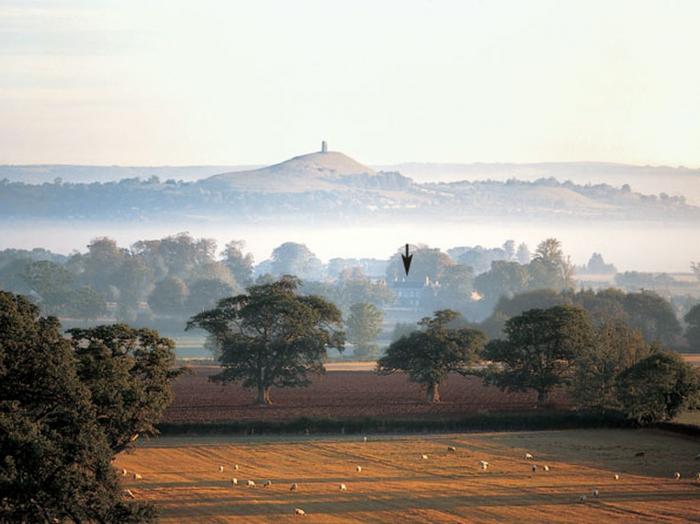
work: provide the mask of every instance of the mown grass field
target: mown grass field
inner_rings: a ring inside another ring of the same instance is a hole
[[[160,509],[163,522],[378,522],[673,522],[700,521],[700,483],[694,478],[700,470],[700,460],[693,460],[700,451],[700,440],[654,430],[570,430],[542,432],[377,436],[370,435],[367,443],[358,436],[326,437],[162,437],[143,444],[135,450],[118,456],[115,466],[143,475],[141,480],[124,477],[124,486],[130,488],[138,499],[153,501]],[[490,462],[488,471],[479,470],[480,459]],[[288,490],[293,481],[299,484],[298,492]],[[255,480],[257,487],[245,487],[247,479]],[[293,509],[302,508],[307,515],[296,516]],[[237,477],[242,485],[232,486],[230,478]],[[534,461],[525,460],[525,452],[534,454]],[[682,474],[681,481],[672,478],[676,470]],[[348,491],[340,492],[339,483],[346,483]],[[262,487],[264,480],[272,480],[272,487]],[[600,490],[600,497],[592,497],[593,488]],[[456,453],[448,452],[447,446],[457,447]],[[539,465],[537,472],[531,471],[532,463]],[[579,502],[580,495],[588,495],[585,502]],[[551,471],[542,471],[545,463]],[[634,456],[642,450],[644,457]]]

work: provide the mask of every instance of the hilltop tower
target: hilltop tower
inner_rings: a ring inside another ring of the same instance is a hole
[[[327,153],[327,143],[324,139],[321,144],[321,153]]]

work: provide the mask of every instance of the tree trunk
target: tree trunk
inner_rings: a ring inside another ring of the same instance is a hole
[[[439,383],[433,383],[428,386],[427,391],[427,401],[435,403],[440,402]]]
[[[258,386],[257,400],[257,404],[271,404],[270,393],[270,386]]]

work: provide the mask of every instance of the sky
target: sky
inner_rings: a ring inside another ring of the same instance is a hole
[[[603,161],[700,167],[700,30],[700,1],[565,1],[470,1],[260,0],[243,2],[203,0],[0,0],[0,164],[55,163],[125,165],[264,164],[318,149],[321,140],[363,162],[377,164],[410,161],[459,162]]]

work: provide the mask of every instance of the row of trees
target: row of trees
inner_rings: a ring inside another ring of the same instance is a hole
[[[567,387],[578,406],[588,409],[619,410],[643,424],[672,417],[683,407],[694,401],[700,390],[700,375],[674,354],[664,351],[658,343],[649,344],[640,333],[618,318],[596,323],[584,309],[570,305],[557,305],[545,309],[530,309],[507,320],[501,337],[488,340],[482,331],[470,325],[454,310],[441,310],[419,322],[418,326],[393,342],[378,363],[377,369],[382,375],[403,371],[414,381],[424,385],[428,401],[440,401],[439,385],[451,373],[482,376],[487,382],[509,391],[537,391],[538,404],[545,405],[554,388]],[[320,297],[298,294],[299,282],[295,277],[285,277],[278,281],[250,287],[248,293],[221,300],[215,308],[192,317],[187,328],[200,328],[208,332],[218,348],[223,371],[213,379],[224,382],[239,382],[258,391],[257,402],[270,403],[270,387],[307,386],[309,373],[322,373],[327,348],[343,349],[345,340],[341,312],[336,306]],[[349,324],[372,324],[362,320],[368,316],[376,319],[376,308],[365,303],[353,308]],[[356,344],[361,347],[374,334],[357,328]]]
[[[171,400],[171,382],[183,371],[174,367],[174,342],[149,329],[135,329],[120,324],[88,329],[73,329],[65,337],[57,320],[52,317],[41,317],[38,308],[23,297],[0,291],[0,470],[0,522],[148,522],[155,519],[154,508],[147,504],[125,499],[112,464],[115,455],[129,447],[141,436],[154,434],[156,423]]]

